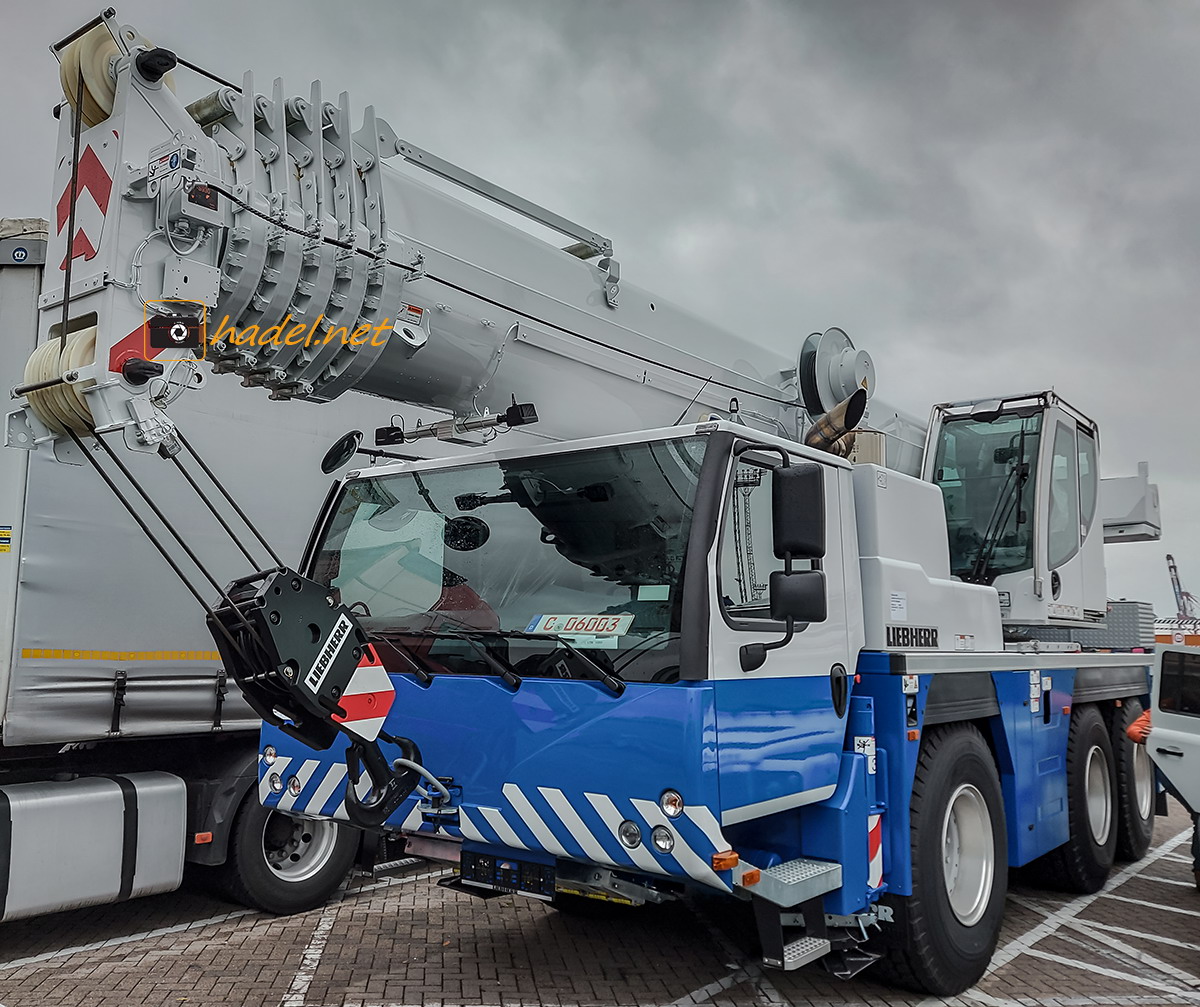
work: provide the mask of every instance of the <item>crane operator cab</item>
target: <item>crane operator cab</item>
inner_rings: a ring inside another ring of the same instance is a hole
[[[1104,624],[1107,603],[1103,554],[1103,523],[1099,518],[1098,430],[1095,423],[1050,391],[1002,399],[937,405],[932,411],[923,475],[943,490],[953,575],[964,581],[993,586],[999,594],[1004,625],[1084,627]]]

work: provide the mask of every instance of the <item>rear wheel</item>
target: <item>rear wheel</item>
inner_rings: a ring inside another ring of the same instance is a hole
[[[1093,893],[1102,887],[1114,862],[1118,836],[1116,809],[1117,785],[1110,734],[1098,709],[1090,704],[1074,708],[1072,712],[1067,754],[1068,815],[1070,834],[1067,842],[1044,856],[1041,874],[1055,887],[1081,894]]]
[[[357,831],[331,820],[307,821],[265,808],[259,802],[253,787],[239,810],[232,832],[227,860],[220,870],[221,886],[232,899],[250,907],[281,915],[307,911],[325,903],[346,877],[353,863],[360,837]]]
[[[955,995],[977,982],[984,973],[997,942],[1007,886],[1007,849],[1000,783],[991,753],[979,730],[972,723],[930,728],[922,740],[911,800],[911,854],[913,869],[913,895],[906,897],[884,896],[893,909],[895,922],[883,929],[875,948],[884,954],[876,966],[882,977],[902,987],[941,996]]]
[[[1127,728],[1143,711],[1143,705],[1137,699],[1126,699],[1122,706],[1115,709],[1110,734],[1116,777],[1117,861],[1139,861],[1148,850],[1151,842],[1155,815],[1155,780],[1153,766],[1145,746],[1133,743],[1125,733]]]

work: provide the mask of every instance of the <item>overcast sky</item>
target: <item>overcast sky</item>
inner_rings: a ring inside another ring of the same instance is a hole
[[[1198,254],[1200,147],[1200,3],[1094,0],[830,0],[821,3],[777,0],[455,0],[172,4],[119,2],[120,16],[160,43],[232,80],[252,68],[265,82],[280,74],[296,94],[318,75],[330,91],[349,89],[358,108],[372,102],[401,136],[614,238],[625,278],[790,354],[809,332],[837,324],[876,359],[880,399],[925,415],[932,402],[1053,387],[1101,424],[1104,475],[1132,473],[1143,458],[1163,491],[1164,541],[1108,548],[1109,595],[1148,599],[1166,616],[1174,611],[1163,553],[1174,552],[1185,582],[1200,595],[1200,476],[1197,472]],[[0,161],[0,215],[48,215],[59,79],[48,45],[97,12],[98,3],[9,3],[1,40],[7,82]]]

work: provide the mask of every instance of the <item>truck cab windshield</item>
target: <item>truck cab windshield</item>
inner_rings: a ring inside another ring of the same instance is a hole
[[[507,677],[618,678],[625,682],[677,682],[683,564],[706,437],[691,437],[364,478],[347,484],[315,558],[313,576],[356,612],[368,633],[411,654],[428,673],[493,675],[510,668]],[[412,670],[384,645],[376,649],[390,671]]]

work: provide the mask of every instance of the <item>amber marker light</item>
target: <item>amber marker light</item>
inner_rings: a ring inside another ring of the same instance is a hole
[[[735,851],[729,850],[730,851],[717,852],[712,855],[711,861],[714,871],[721,871],[730,870],[737,866],[739,862],[739,856]]]

